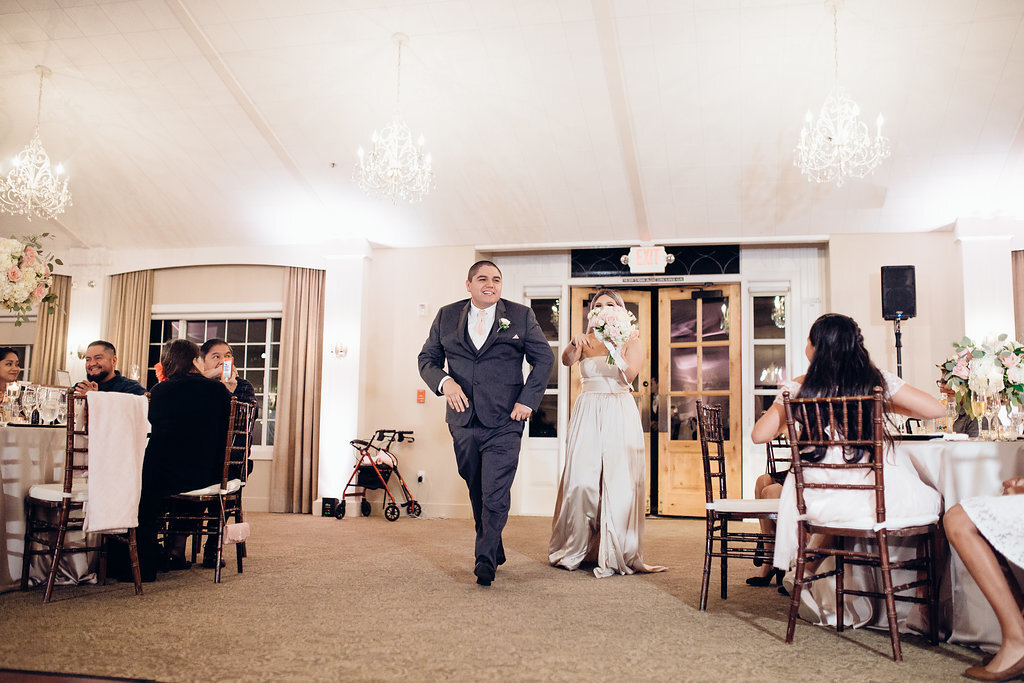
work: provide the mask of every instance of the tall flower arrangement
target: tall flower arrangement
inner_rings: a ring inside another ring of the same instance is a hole
[[[34,235],[17,238],[0,238],[0,306],[15,313],[15,326],[20,326],[26,320],[33,306],[43,303],[50,304],[56,302],[56,294],[49,291],[52,281],[51,277],[54,266],[64,264],[52,254],[43,252],[41,240],[51,237],[48,232],[41,235]]]
[[[954,352],[938,367],[943,370],[943,379],[953,392],[956,402],[964,412],[969,412],[970,397],[972,392],[992,396],[1001,396],[1011,405],[1024,406],[1024,346],[1005,334],[1001,334],[996,340],[977,344],[967,337],[953,344]]]

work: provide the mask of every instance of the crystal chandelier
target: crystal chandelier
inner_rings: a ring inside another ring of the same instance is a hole
[[[777,328],[784,329],[786,324],[786,297],[781,295],[774,296],[771,319]]]
[[[399,114],[401,59],[402,46],[408,42],[408,35],[397,33],[392,37],[398,48],[397,84],[396,93],[396,110],[391,123],[378,132],[374,131],[371,140],[372,146],[367,154],[361,146],[358,150],[359,161],[354,171],[353,176],[360,188],[370,195],[390,199],[394,205],[400,199],[412,203],[419,202],[433,190],[435,185],[433,176],[431,155],[423,152],[424,139],[422,134],[414,146],[411,130]]]
[[[72,204],[68,188],[68,178],[64,175],[63,166],[58,165],[55,172],[51,171],[51,162],[39,138],[39,129],[43,80],[53,73],[47,66],[37,65],[35,69],[40,76],[39,93],[37,103],[37,120],[33,135],[27,147],[21,151],[13,161],[13,169],[4,177],[0,178],[0,211],[14,215],[25,215],[30,222],[33,216],[45,219],[55,218],[64,212],[66,207]]]
[[[834,67],[835,85],[823,104],[816,122],[810,110],[807,113],[794,163],[809,180],[819,183],[835,181],[837,187],[842,186],[847,177],[863,178],[874,170],[891,152],[889,140],[881,135],[883,116],[879,114],[876,121],[876,132],[873,140],[869,135],[867,126],[859,118],[860,108],[838,84],[838,46],[837,5],[842,0],[827,0],[826,5],[831,5],[834,28]]]

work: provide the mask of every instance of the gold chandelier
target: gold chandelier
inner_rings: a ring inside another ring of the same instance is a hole
[[[33,135],[28,145],[13,159],[13,168],[0,181],[0,211],[13,215],[25,215],[30,222],[33,216],[44,219],[52,219],[62,214],[71,203],[71,196],[68,190],[68,178],[64,173],[63,165],[58,165],[54,172],[51,168],[50,159],[42,145],[39,134],[43,80],[53,73],[47,66],[38,65],[34,68],[40,77],[39,92],[37,102],[37,119]]]

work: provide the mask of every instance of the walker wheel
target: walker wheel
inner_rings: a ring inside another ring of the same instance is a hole
[[[414,501],[410,501],[408,509],[408,515],[412,518],[419,518],[422,512],[421,506],[418,502]]]
[[[399,509],[397,505],[393,503],[389,503],[385,508],[385,518],[389,521],[396,521],[399,517]]]
[[[367,517],[371,514],[371,503],[364,498],[361,503],[361,508],[360,506],[362,516]]]
[[[344,517],[345,513],[345,509],[346,501],[342,500],[335,509],[335,518],[340,520]]]

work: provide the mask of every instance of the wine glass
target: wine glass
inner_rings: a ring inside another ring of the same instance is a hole
[[[1017,404],[1010,413],[1009,418],[1010,416],[1011,427],[1010,440],[1014,440],[1021,436],[1021,432],[1022,424],[1024,424],[1024,408]]]
[[[985,413],[989,435],[989,438],[994,441],[1000,440],[1001,423],[997,417],[1001,407],[1001,397],[997,394],[986,397],[985,408]]]
[[[47,425],[51,424],[58,415],[58,406],[57,393],[55,389],[44,389],[39,389],[39,404],[40,424]]]
[[[37,402],[37,389],[34,385],[28,384],[22,388],[21,397],[21,404],[25,414],[26,423],[31,424],[33,411]]]
[[[57,416],[58,424],[66,424],[67,414],[67,390],[58,390]]]
[[[973,417],[977,420],[979,432],[978,437],[982,439],[989,439],[990,437],[987,429],[982,429],[982,421],[985,415],[985,409],[987,401],[986,394],[979,392],[972,392],[971,397],[971,412]]]

